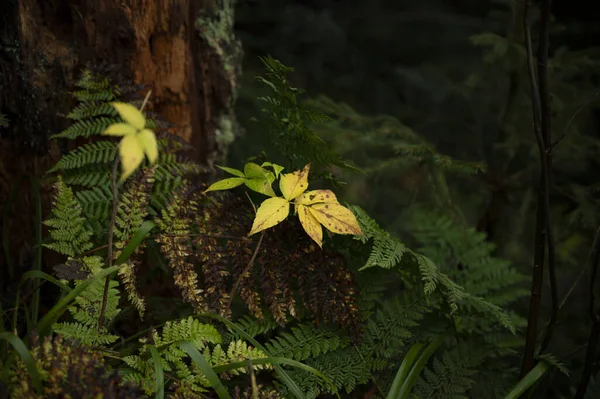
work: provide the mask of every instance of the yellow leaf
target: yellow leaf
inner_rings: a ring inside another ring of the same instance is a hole
[[[133,135],[138,131],[131,125],[126,123],[116,123],[109,126],[103,133],[105,135],[120,136]]]
[[[129,124],[133,126],[135,129],[140,130],[144,129],[145,125],[145,118],[141,112],[135,107],[127,103],[113,102],[112,104],[119,114],[124,121]]]
[[[138,141],[143,150],[151,163],[155,162],[158,156],[158,151],[156,138],[154,132],[148,129],[144,129],[137,135]]]
[[[310,206],[309,208],[313,216],[324,226],[333,233],[342,234],[346,234],[363,235],[363,234],[353,213],[348,209],[337,203],[317,203]]]
[[[306,192],[297,198],[295,202],[298,204],[307,205],[312,205],[318,203],[333,203],[337,205],[338,201],[334,193],[330,190],[312,190],[307,192]]]
[[[275,226],[286,218],[289,212],[289,202],[281,197],[275,197],[264,200],[258,209],[249,236],[266,229]]]
[[[284,197],[289,201],[290,201],[302,194],[308,187],[308,175],[310,167],[310,164],[307,164],[304,169],[300,170],[287,174],[282,175],[280,182],[280,189]]]
[[[299,205],[298,209],[298,213],[300,221],[306,233],[322,248],[322,243],[323,233],[321,225],[318,220],[314,217],[307,206],[303,205]]]
[[[127,135],[121,141],[119,147],[120,156],[122,165],[122,172],[121,181],[123,181],[135,171],[142,161],[144,156],[143,150],[139,144],[137,137],[133,135]]]

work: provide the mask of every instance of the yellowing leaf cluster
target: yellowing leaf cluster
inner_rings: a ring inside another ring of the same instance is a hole
[[[307,234],[321,247],[323,239],[322,225],[334,234],[346,234],[363,235],[355,216],[351,211],[340,204],[332,190],[320,190],[306,191],[308,187],[308,176],[310,168],[310,163],[301,170],[282,175],[279,186],[283,197],[275,197],[265,200],[258,209],[249,236],[276,225],[285,219],[289,213],[290,203],[293,201],[301,223]]]
[[[151,163],[155,162],[158,155],[157,142],[153,131],[149,129],[145,128],[146,122],[144,115],[135,107],[127,103],[113,102],[112,104],[125,123],[116,123],[109,126],[103,133],[105,135],[124,136],[119,145],[119,153],[122,166],[122,175],[120,181],[126,180],[137,168],[141,163],[145,154]]]

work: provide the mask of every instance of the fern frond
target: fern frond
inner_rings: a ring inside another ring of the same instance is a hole
[[[50,173],[74,169],[82,168],[86,166],[100,164],[107,164],[113,162],[118,152],[118,147],[116,143],[111,141],[99,141],[97,142],[85,144],[72,151],[68,154],[63,156],[57,164],[47,172]]]
[[[67,116],[67,118],[75,120],[79,120],[86,119],[102,115],[112,117],[118,117],[118,114],[116,110],[111,104],[107,103],[93,101],[91,102],[84,102],[80,104],[70,112]]]
[[[471,397],[467,394],[476,381],[476,376],[480,367],[486,358],[486,354],[477,351],[472,348],[464,346],[459,346],[443,353],[441,356],[435,356],[431,362],[430,366],[424,369],[415,388],[415,393],[417,398],[446,399],[444,398],[467,399]]]
[[[251,347],[244,340],[236,340],[229,342],[226,351],[220,343],[211,349],[207,347],[203,354],[212,366],[218,366],[250,359],[267,358],[266,354],[259,349]],[[249,369],[246,367],[242,367],[230,370],[226,374],[227,379],[231,375],[238,375],[241,373],[246,373]],[[272,365],[268,364],[253,364],[252,367],[256,371],[268,369],[272,369]]]
[[[79,137],[87,138],[93,135],[99,135],[103,132],[112,124],[121,122],[121,118],[111,118],[102,116],[90,120],[86,119],[80,120],[75,123],[66,129],[57,134],[50,136],[51,139],[58,138],[75,139]]]
[[[57,323],[53,325],[54,332],[63,336],[66,337],[72,338],[84,344],[91,345],[108,345],[116,342],[120,337],[116,335],[107,333],[104,328],[98,329],[97,326],[87,325],[74,322],[65,322],[63,323]]]
[[[48,227],[52,242],[44,245],[48,248],[60,253],[72,257],[77,257],[93,247],[91,242],[92,232],[85,226],[86,218],[82,216],[83,212],[82,206],[73,194],[72,190],[66,185],[60,176],[54,186],[56,191],[53,203],[53,212],[52,217],[43,223]]]
[[[278,324],[271,318],[264,317],[260,320],[254,317],[249,315],[245,315],[240,319],[235,322],[240,327],[249,335],[254,338],[259,335],[263,335],[277,328]],[[234,337],[237,337],[237,334],[233,334]]]
[[[108,221],[109,216],[112,203],[112,192],[110,191],[110,187],[96,186],[89,190],[78,191],[76,194],[77,199],[81,204],[84,213],[89,220]]]
[[[271,355],[290,358],[300,361],[311,358],[317,357],[323,354],[338,349],[342,349],[350,345],[350,338],[341,336],[338,332],[325,329],[317,329],[311,326],[301,325],[300,326],[292,328],[290,332],[286,332],[267,342],[266,347]]]
[[[310,163],[321,168],[333,165],[343,168],[358,170],[353,166],[347,163],[326,144],[321,138],[308,128],[307,124],[312,121],[319,120],[323,121],[329,118],[314,110],[309,110],[298,102],[297,97],[303,91],[290,85],[288,75],[294,69],[284,65],[277,60],[269,56],[260,58],[266,69],[265,75],[257,79],[271,90],[271,95],[257,98],[266,104],[265,112],[268,116],[267,127],[276,146],[295,168]]]
[[[202,323],[192,317],[176,321],[170,321],[165,324],[161,331],[153,331],[152,335],[153,345],[159,352],[161,365],[165,371],[173,373],[185,389],[197,394],[206,391],[210,384],[207,378],[195,365],[189,366],[186,362],[188,355],[179,347],[178,343],[183,340],[189,342],[206,355],[207,360],[212,359],[212,355],[206,349],[208,343],[221,344],[222,338],[214,326]],[[150,361],[149,346],[146,339],[140,339],[143,345],[139,350],[139,354],[124,357],[123,361],[136,372],[127,378],[141,383],[146,393],[150,395],[155,394],[154,373],[154,363]],[[261,355],[246,346],[234,344],[228,348],[227,355],[232,359],[244,353],[261,357]],[[216,353],[215,357],[220,359],[220,354]]]
[[[157,225],[162,232],[156,240],[161,246],[161,251],[169,261],[169,266],[173,271],[175,284],[180,290],[184,300],[192,305],[197,313],[204,313],[207,309],[207,305],[201,295],[203,291],[198,285],[198,275],[193,264],[189,262],[188,257],[192,252],[192,243],[188,236],[190,235],[193,215],[198,212],[197,202],[193,200],[189,187],[184,184],[180,190],[174,194],[169,206],[161,211],[161,216],[155,219]]]

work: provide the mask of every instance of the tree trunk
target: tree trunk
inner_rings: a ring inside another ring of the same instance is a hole
[[[233,112],[242,48],[233,35],[233,0],[1,0],[0,5],[0,113],[8,116],[9,128],[0,127],[0,204],[6,204],[12,181],[24,173],[40,178],[61,154],[57,143],[48,141],[49,136],[64,129],[69,123],[64,117],[73,106],[70,90],[85,66],[109,65],[126,80],[146,86],[153,91],[148,109],[172,124],[176,133],[193,147],[192,159],[210,167],[234,137],[235,118]],[[11,210],[12,215],[24,215],[19,218],[11,217],[8,232],[14,245],[21,247],[33,237],[33,211],[31,190],[21,190]],[[50,187],[42,187],[44,208],[48,210]],[[0,256],[0,270],[4,261],[7,256]],[[13,235],[16,226],[20,237]]]

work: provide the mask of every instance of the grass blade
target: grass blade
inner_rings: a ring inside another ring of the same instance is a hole
[[[180,341],[178,344],[190,357],[208,379],[212,387],[214,388],[220,399],[231,399],[231,397],[220,379],[211,366],[201,353],[188,341]]]
[[[6,203],[4,205],[2,213],[2,242],[8,274],[9,279],[14,279],[14,267],[10,253],[10,240],[9,227],[10,211],[12,210],[12,206],[15,200],[20,188],[21,182],[24,176],[19,176],[16,181],[12,184],[10,193]]]
[[[18,316],[18,310],[20,306],[21,296],[21,290],[23,285],[27,280],[35,278],[43,279],[48,281],[54,284],[63,290],[63,292],[70,292],[71,288],[61,282],[57,279],[50,275],[41,271],[36,270],[32,270],[23,274],[17,290],[15,305],[15,310],[13,315],[12,326],[13,330],[17,328]],[[28,326],[29,326],[30,322],[27,316],[27,322]],[[28,327],[28,331],[32,330]]]
[[[408,399],[410,392],[417,381],[418,376],[425,366],[429,359],[433,354],[443,343],[447,339],[447,334],[443,334],[434,341],[427,346],[427,347],[421,354],[410,371],[403,383],[398,394],[397,398],[402,399]]]
[[[543,360],[535,366],[525,377],[519,381],[507,395],[504,399],[516,399],[520,397],[542,377],[550,367],[549,363]]]
[[[116,260],[114,264],[119,265],[125,262],[132,255],[135,250],[147,236],[152,229],[156,226],[153,222],[149,221],[144,221],[131,239],[123,249],[119,256]]]
[[[255,358],[242,361],[225,364],[212,368],[217,373],[219,373],[235,369],[243,368],[251,365],[252,364],[283,364],[298,368],[311,373],[322,379],[331,387],[335,390],[335,385],[322,373],[318,370],[312,367],[292,359],[281,357],[266,357],[264,358]]]
[[[12,333],[6,332],[0,332],[0,340],[6,341],[12,345],[23,361],[32,380],[32,382],[38,394],[42,394],[43,387],[41,378],[39,374],[34,360],[31,354],[21,339]],[[14,357],[9,357],[4,365],[4,368],[3,379],[8,375],[7,371],[9,370]],[[4,382],[8,384],[8,381]]]
[[[405,356],[400,366],[388,393],[386,397],[388,399],[393,399],[398,398],[400,394],[400,390],[410,370],[413,366],[420,352],[424,345],[420,343],[414,343],[409,350]]]
[[[34,204],[35,208],[34,227],[35,240],[34,249],[34,260],[33,271],[41,271],[42,267],[42,206],[39,181],[32,176],[31,180]],[[37,322],[39,317],[40,293],[40,288],[38,287],[35,291],[31,305],[32,309],[31,313],[32,321]]]
[[[156,395],[156,399],[164,399],[164,373],[162,361],[159,353],[155,346],[150,345],[149,348],[150,353],[151,353],[154,365],[155,373]]]

